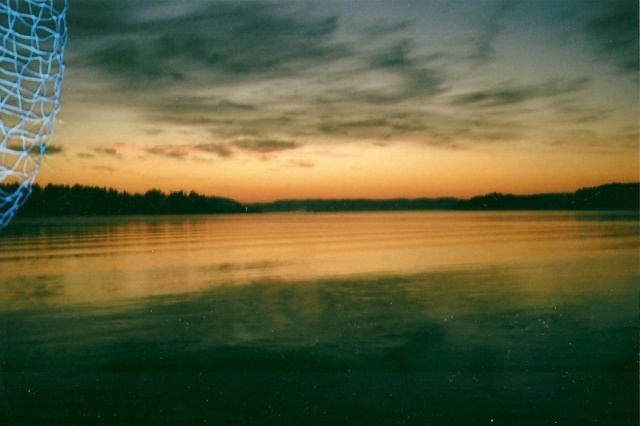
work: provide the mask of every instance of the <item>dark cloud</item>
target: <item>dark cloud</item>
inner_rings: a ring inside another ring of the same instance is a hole
[[[434,95],[442,92],[446,79],[443,74],[431,65],[436,56],[430,56],[422,59],[416,52],[409,40],[403,40],[389,48],[376,51],[370,61],[370,68],[374,70],[382,70],[400,78],[402,82],[399,86],[390,91],[372,90],[359,93],[360,98],[366,101],[374,103],[391,103],[417,96]]]
[[[351,138],[360,138],[377,140],[376,145],[386,146],[387,142],[399,139],[423,140],[427,135],[429,140],[442,140],[445,132],[435,130],[439,127],[443,128],[453,121],[451,117],[447,117],[437,114],[414,111],[396,112],[365,119],[352,120],[348,117],[343,118],[337,117],[321,122],[317,128],[318,132],[336,136],[347,136]],[[380,144],[384,139],[385,143]]]
[[[60,145],[48,144],[45,149],[45,152],[48,156],[61,154],[63,151],[63,147]],[[40,154],[40,150],[41,144],[37,144],[27,148],[30,155],[36,156]],[[9,150],[20,152],[25,150],[22,144],[9,144],[5,147]]]
[[[296,167],[305,168],[312,168],[316,166],[316,162],[307,160],[299,159],[293,159],[288,161],[288,165],[289,164]]]
[[[255,139],[251,138],[243,138],[233,142],[234,146],[248,151],[252,151],[260,153],[270,153],[279,151],[295,149],[300,146],[298,143],[291,141],[267,138],[262,139],[258,138]]]
[[[596,48],[596,52],[605,60],[612,61],[621,70],[634,73],[637,77],[639,62],[638,57],[639,35],[639,2],[635,0],[617,0],[615,1],[589,2],[594,4],[589,5],[599,9],[599,14],[588,21],[585,27],[586,32]]]
[[[538,85],[520,86],[507,86],[469,93],[458,97],[454,103],[461,105],[492,107],[508,106],[521,103],[540,98],[550,98],[575,92],[581,90],[589,83],[589,79],[583,78],[581,79],[565,82],[553,81]]]
[[[117,76],[129,89],[139,88],[143,85],[182,82],[211,82],[212,78],[225,80],[250,76],[264,76],[295,72],[309,66],[318,58],[329,59],[343,54],[340,48],[330,43],[330,36],[338,27],[337,16],[298,15],[293,19],[290,5],[277,3],[201,1],[188,3],[162,0],[129,2],[104,0],[99,2],[80,2],[70,12],[70,26],[81,36],[78,42],[83,53],[72,58],[85,66],[101,69],[109,75]]]
[[[177,116],[182,120],[187,118],[179,115],[184,114],[190,115],[199,114],[201,118],[204,115],[212,115],[222,113],[248,112],[256,110],[256,106],[246,103],[241,103],[215,96],[205,97],[201,95],[195,95],[185,94],[161,100],[155,104],[154,109],[155,113],[167,113]]]
[[[119,154],[116,148],[112,147],[98,147],[94,149],[94,151],[100,154],[104,154],[110,156],[118,156]]]
[[[211,142],[213,143],[206,143],[198,144],[193,147],[196,150],[207,153],[212,154],[225,158],[233,156],[233,151],[227,144],[219,143]]]
[[[367,130],[385,128],[389,127],[389,121],[384,118],[370,118],[372,119],[350,120],[337,120],[323,123],[318,126],[318,130],[324,133],[331,134],[348,134],[353,131],[358,132],[363,130]]]
[[[211,109],[216,112],[229,111],[233,112],[236,111],[252,111],[256,109],[256,106],[245,103],[234,102],[226,99],[220,99],[222,100],[217,100],[211,105]]]
[[[290,133],[304,133],[307,123],[302,120],[311,114],[315,97],[305,91],[320,81],[317,93],[329,98],[331,109],[344,111],[352,105],[367,104],[373,107],[383,107],[421,96],[432,96],[442,91],[445,76],[430,65],[433,58],[421,56],[415,49],[420,47],[407,38],[389,42],[382,36],[406,30],[411,24],[407,21],[387,25],[383,35],[378,31],[376,42],[364,53],[355,41],[336,38],[342,22],[330,7],[321,11],[311,3],[212,1],[183,2],[162,0],[140,0],[133,2],[114,0],[102,0],[98,2],[79,1],[70,11],[70,25],[76,37],[68,68],[88,70],[93,78],[118,85],[121,96],[116,102],[138,103],[159,126],[178,124],[198,127],[214,136],[232,140],[239,135],[268,134],[277,126],[285,126]],[[246,87],[285,77],[303,89],[297,93],[285,86],[282,93],[264,87],[254,96],[237,97],[230,87]],[[299,144],[270,141],[240,141],[235,148],[264,153],[294,148]],[[232,153],[223,145],[195,149],[229,157]],[[316,69],[335,63],[335,75],[324,78]],[[279,112],[289,104],[297,104],[303,108],[295,115]],[[336,123],[336,127],[350,126],[359,119],[351,117],[348,124]],[[368,71],[380,84],[368,85]],[[340,82],[356,78],[359,73],[364,76],[350,84]],[[153,154],[166,155],[168,151],[164,148]]]
[[[373,58],[373,65],[380,68],[397,67],[409,67],[413,66],[413,61],[408,56],[410,50],[410,42],[407,40],[403,40],[389,49],[378,53]]]
[[[543,118],[540,125],[581,120],[587,125],[593,117],[605,117],[604,108],[617,108],[605,99],[594,102],[594,93],[604,93],[599,70],[575,67],[589,49],[621,69],[637,71],[637,4],[627,1],[589,1],[561,6],[551,2],[542,7],[535,1],[504,1],[414,2],[412,12],[389,13],[393,2],[381,2],[377,13],[368,1],[318,2],[179,0],[74,0],[69,11],[70,33],[67,65],[79,83],[72,78],[65,82],[65,90],[84,91],[83,102],[111,103],[137,109],[148,121],[142,128],[152,130],[162,144],[145,149],[147,153],[176,159],[195,158],[202,153],[228,158],[238,154],[267,156],[308,144],[366,138],[373,144],[398,140],[422,141],[428,145],[456,150],[476,141],[521,139],[536,132],[527,127],[531,113]],[[567,47],[576,49],[575,59],[554,65],[541,60],[541,76],[528,64],[533,55],[547,48],[551,58],[558,58]],[[545,44],[561,33],[567,36],[561,51],[550,45],[523,46],[522,57],[513,49],[527,37]],[[174,145],[161,138],[185,131],[200,144],[176,139]],[[95,152],[105,155],[119,155],[114,147],[103,147]],[[588,46],[571,44],[584,38],[584,29],[591,42]],[[569,11],[571,16],[562,21],[557,15]],[[432,16],[445,17],[441,25]],[[328,138],[337,135],[350,138]]]
[[[530,99],[536,96],[537,90],[532,87],[521,87],[523,88],[499,89],[482,91],[478,91],[459,97],[456,102],[457,104],[470,105],[499,106],[509,105],[522,102]]]
[[[178,82],[184,79],[184,75],[179,67],[166,66],[161,62],[150,56],[150,52],[145,47],[130,43],[120,41],[103,47],[90,56],[90,61],[91,65],[95,65],[105,71],[110,75],[116,75],[126,80],[137,87],[152,85],[157,85],[162,79],[166,82]]]
[[[428,127],[418,116],[413,117],[409,116],[402,119],[396,119],[391,122],[391,127],[394,131],[402,133],[425,131]]]
[[[133,10],[148,5],[148,2],[140,1],[123,3],[117,0],[111,0],[89,1],[72,1],[67,13],[68,24],[70,31],[71,38],[70,39],[71,43],[77,41],[81,38],[92,38],[104,36],[111,36],[119,34],[125,34],[131,31],[135,24]]]
[[[480,64],[487,63],[496,59],[495,49],[494,44],[496,40],[504,31],[504,27],[501,21],[505,18],[507,14],[515,5],[513,1],[509,0],[503,0],[498,2],[496,7],[485,21],[481,24],[480,29],[472,44],[472,50],[468,59]]]
[[[436,135],[431,135],[423,140],[423,144],[431,147],[452,150],[464,150],[469,148],[463,145],[456,141],[452,140],[452,138],[448,136]]]
[[[212,154],[222,158],[228,158],[234,156],[235,150],[240,149],[246,151],[262,154],[267,154],[299,147],[300,145],[295,142],[268,138],[243,138],[230,143],[211,142],[192,145],[175,145],[169,144],[150,146],[145,149],[147,153],[164,157],[181,160],[196,152]]]
[[[363,32],[365,37],[361,43],[368,48],[362,49],[355,45],[350,46],[353,57],[362,59],[364,64],[361,68],[353,70],[355,74],[360,74],[361,78],[354,85],[343,92],[343,99],[356,100],[375,105],[395,104],[411,98],[434,96],[442,92],[447,79],[445,74],[435,65],[440,56],[432,53],[425,54],[423,45],[408,34],[400,34],[400,30],[410,31],[412,26],[419,25],[415,22],[404,21],[396,25],[390,24],[383,26],[376,33],[367,27]],[[388,84],[382,85],[367,86],[368,78],[384,79]],[[364,53],[357,52],[364,49]]]
[[[46,149],[46,154],[50,156],[50,155],[54,155],[61,154],[63,151],[63,146],[59,145],[51,144],[49,144]]]
[[[146,148],[145,151],[150,154],[161,156],[173,159],[184,159],[189,153],[188,147],[173,145],[158,145],[156,146],[151,146]]]

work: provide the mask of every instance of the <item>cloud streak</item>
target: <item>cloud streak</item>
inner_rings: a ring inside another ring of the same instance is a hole
[[[495,60],[496,50],[494,45],[499,36],[503,33],[504,29],[503,25],[501,21],[506,17],[510,9],[514,7],[514,2],[510,0],[501,0],[496,4],[494,9],[487,19],[481,23],[480,30],[477,34],[472,43],[472,51],[468,59],[479,65],[485,64]]]
[[[268,138],[258,139],[251,139],[243,138],[233,142],[233,146],[245,150],[265,154],[281,151],[290,150],[299,147],[299,144],[291,141],[281,140]]]
[[[117,78],[122,86],[129,90],[144,89],[149,85],[198,83],[212,77],[227,82],[247,77],[264,77],[298,72],[319,59],[326,60],[344,55],[339,46],[333,46],[326,41],[338,26],[337,16],[301,18],[301,14],[291,19],[289,7],[262,2],[234,2],[200,1],[186,5],[179,15],[153,13],[156,8],[175,6],[180,3],[163,0],[141,1],[124,5],[121,1],[105,0],[99,3],[99,14],[84,2],[70,12],[71,25],[80,33],[81,41],[88,53],[78,60],[80,66],[98,68],[106,74]]]
[[[223,158],[227,158],[233,156],[233,151],[227,144],[212,142],[214,143],[207,143],[197,144],[193,147],[196,151],[200,151],[209,154],[213,154]]]
[[[486,107],[510,106],[541,98],[548,99],[578,92],[589,84],[589,78],[583,78],[573,81],[551,81],[543,84],[524,86],[516,86],[510,87],[505,84],[500,87],[487,90],[478,91],[463,95],[457,98],[454,103],[461,105],[466,105]]]
[[[149,154],[165,157],[172,159],[176,159],[181,160],[185,159],[189,153],[189,151],[186,147],[177,145],[158,145],[145,148],[145,152]]]
[[[102,154],[109,156],[118,156],[119,154],[117,149],[113,147],[103,146],[102,147],[98,147],[93,150],[97,153]]]
[[[594,44],[596,51],[604,61],[610,61],[618,67],[621,71],[634,73],[637,79],[639,62],[638,57],[638,47],[639,43],[638,28],[639,5],[637,1],[620,1],[600,2],[595,5],[599,10],[597,15],[592,17],[585,25],[585,30],[590,39]]]

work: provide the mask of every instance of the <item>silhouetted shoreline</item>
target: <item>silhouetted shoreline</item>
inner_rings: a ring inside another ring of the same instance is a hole
[[[30,198],[18,213],[19,217],[50,216],[100,216],[123,215],[198,214],[239,214],[267,212],[296,212],[405,211],[438,210],[468,211],[576,210],[639,210],[640,183],[612,183],[594,187],[580,189],[573,193],[562,193],[519,195],[494,193],[463,199],[449,197],[408,199],[404,198],[379,200],[371,199],[319,199],[279,200],[268,203],[252,203],[244,204],[229,198],[203,195],[193,192],[178,191],[167,194],[155,188],[143,194],[133,194],[105,188],[77,185],[70,186],[49,184],[44,187],[34,184]]]

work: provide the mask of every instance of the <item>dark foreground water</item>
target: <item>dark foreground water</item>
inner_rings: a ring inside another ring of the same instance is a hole
[[[638,342],[639,224],[637,214],[516,213],[359,213],[318,215],[288,214],[237,216],[86,219],[16,222],[0,236],[0,425],[167,424],[487,424],[551,424],[638,425]]]

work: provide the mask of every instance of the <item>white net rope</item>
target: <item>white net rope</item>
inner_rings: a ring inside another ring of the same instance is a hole
[[[67,37],[66,12],[69,0],[0,0],[0,211],[0,228],[5,226],[28,197],[42,158],[53,134],[55,119],[58,111],[64,70],[63,55]]]

